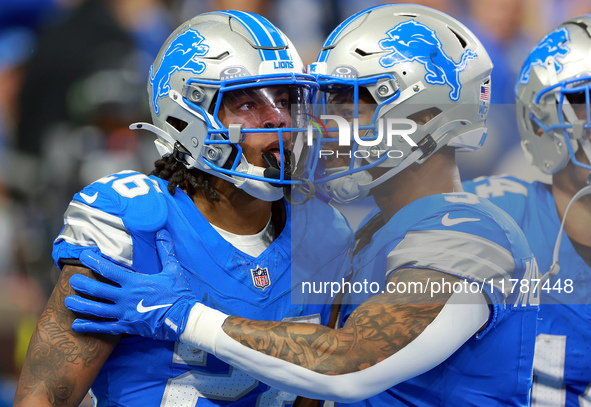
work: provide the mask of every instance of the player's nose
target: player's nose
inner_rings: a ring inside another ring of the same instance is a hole
[[[274,106],[267,105],[263,111],[262,120],[262,127],[267,128],[286,128],[289,121],[289,115],[280,109]]]
[[[286,123],[283,119],[283,118],[279,116],[274,116],[276,117],[269,117],[264,120],[263,125],[264,128],[284,128],[286,127]]]

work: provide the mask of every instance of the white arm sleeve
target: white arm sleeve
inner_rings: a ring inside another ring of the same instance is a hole
[[[181,341],[200,348],[271,386],[306,397],[348,403],[365,399],[381,392],[399,383],[430,370],[448,358],[481,328],[488,320],[490,311],[484,295],[479,293],[454,293],[439,314],[419,336],[402,349],[379,363],[360,371],[338,375],[325,375],[259,352],[243,345],[231,338],[223,330],[221,326],[228,316],[198,303],[191,311],[185,331],[180,336]]]

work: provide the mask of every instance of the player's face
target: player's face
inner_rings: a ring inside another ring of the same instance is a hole
[[[579,120],[587,120],[586,109],[586,96],[584,91],[576,93],[568,94],[567,93],[566,97],[573,108],[573,109]]]
[[[578,119],[581,120],[587,121],[586,105],[587,104],[584,103],[580,104],[573,104],[573,107]],[[591,131],[588,129],[586,129],[587,136],[591,142]]]
[[[586,97],[585,92],[579,92],[577,93],[567,94],[566,98],[567,98],[578,120],[588,121],[591,120],[591,117],[587,119],[587,110]],[[544,132],[536,123],[532,121],[532,124],[536,130],[536,134],[539,136],[543,135]],[[590,141],[591,141],[591,130],[585,130]]]
[[[578,120],[588,121],[587,114],[586,96],[584,91],[577,93],[567,94],[567,98]],[[569,168],[570,177],[578,189],[579,189],[586,185],[589,175],[589,171],[580,167],[575,166],[571,161],[568,168]],[[575,154],[577,160],[585,164],[589,164],[589,160],[581,147]],[[542,136],[544,134],[544,130],[537,125],[533,120],[532,124],[538,136]],[[585,130],[589,141],[591,141],[591,130]]]
[[[349,123],[353,123],[355,116],[355,104],[354,91],[353,87],[347,87],[329,94],[328,99],[328,114],[338,116],[346,119]],[[360,88],[359,93],[358,108],[358,125],[362,126],[371,124],[376,105],[368,91],[364,88]],[[325,144],[323,148],[335,151],[334,155],[327,156],[326,165],[329,168],[348,166],[350,161],[348,155],[351,150],[351,146],[339,146],[338,143]],[[336,128],[336,123],[333,121],[329,121],[325,124],[327,128]],[[328,132],[328,137],[338,138],[338,132]],[[359,134],[362,135],[361,129]],[[339,153],[337,158],[336,152]]]
[[[587,111],[586,98],[585,92],[578,92],[580,93],[570,94],[568,98],[578,119],[581,120],[588,121],[587,115]],[[577,169],[578,174],[579,184],[585,185],[587,180],[589,176],[589,172],[581,168]],[[577,160],[578,160],[586,164],[590,164],[585,153],[584,155],[583,149],[579,149],[576,154]],[[591,141],[591,130],[585,130],[589,139]]]
[[[226,127],[232,124],[241,124],[243,129],[254,128],[291,128],[290,105],[290,95],[289,88],[285,86],[269,86],[271,87],[250,88],[228,92],[224,95],[219,113],[220,120]],[[262,158],[263,153],[269,151],[273,153],[279,162],[284,159],[285,152],[280,151],[279,137],[276,131],[267,133],[250,133],[244,136],[240,144],[247,160],[254,165],[262,167],[266,166]],[[291,133],[282,131],[283,148],[289,152],[291,142]]]
[[[328,95],[328,100],[329,106],[328,108],[329,114],[337,115],[344,118],[351,123],[353,121],[355,113],[355,104],[354,91],[353,87],[347,87]],[[364,88],[359,88],[358,113],[359,125],[366,125],[370,124],[375,110],[375,103],[368,91]]]

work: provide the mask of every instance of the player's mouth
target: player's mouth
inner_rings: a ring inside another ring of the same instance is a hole
[[[289,150],[284,148],[283,151],[279,149],[280,146],[278,141],[275,141],[267,146],[263,151],[265,153],[269,152],[273,154],[275,157],[277,161],[277,163],[285,162],[289,162],[290,161],[288,155],[292,154]],[[285,143],[284,146],[285,148]]]
[[[279,150],[279,142],[267,146],[262,155],[263,160],[266,168],[265,172],[265,176],[272,178],[279,179],[282,171],[285,179],[290,179],[292,170],[291,165],[291,152],[288,150]],[[283,169],[282,167],[283,162]]]
[[[290,153],[287,150],[281,151],[277,148],[273,148],[273,149],[266,150],[270,152],[276,157],[278,163],[280,163],[285,160],[285,155]]]

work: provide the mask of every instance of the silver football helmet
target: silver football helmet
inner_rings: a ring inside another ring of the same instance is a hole
[[[590,104],[591,70],[591,14],[568,20],[543,38],[533,49],[522,67],[516,86],[516,98],[517,120],[522,140],[522,147],[528,160],[547,174],[553,174],[565,167],[569,160],[581,167],[591,170],[591,166],[576,159],[575,154],[581,146],[591,162],[591,144],[589,140],[591,125]]]
[[[308,156],[305,143],[295,143],[299,148],[284,144],[295,141],[295,132],[304,127],[300,122],[307,113],[317,86],[313,77],[305,74],[303,63],[293,45],[283,33],[263,17],[242,11],[218,11],[200,15],[184,23],[172,33],[162,47],[150,71],[148,87],[150,109],[154,125],[146,123],[136,123],[131,127],[149,130],[157,135],[156,146],[163,157],[172,154],[188,168],[196,168],[226,180],[257,198],[270,201],[281,199],[284,186],[303,184]],[[282,88],[289,96],[289,111],[287,123],[262,122],[254,126],[231,122],[226,127],[218,114],[222,113],[224,105],[248,98],[253,103],[269,103],[276,109],[269,90]],[[248,134],[274,133],[278,136],[274,151],[266,156],[267,169],[247,162],[240,144]]]
[[[485,122],[490,102],[490,76],[492,65],[490,58],[480,42],[465,26],[446,14],[427,7],[407,4],[375,6],[352,16],[339,25],[327,38],[317,59],[310,69],[310,73],[316,76],[324,97],[324,103],[330,104],[333,95],[348,89],[354,96],[352,103],[355,114],[353,120],[358,118],[359,94],[369,92],[376,106],[371,123],[353,130],[354,137],[350,137],[352,154],[348,167],[327,169],[318,181],[324,184],[333,197],[341,201],[348,201],[365,197],[369,190],[395,175],[413,163],[421,163],[442,147],[448,145],[474,151],[482,145],[486,136]],[[389,126],[388,120],[401,124],[404,132],[394,137],[385,134]],[[334,143],[334,138],[322,137],[316,146],[315,158],[320,158],[325,143]],[[391,169],[375,180],[366,170],[375,166]],[[415,120],[425,114],[429,115],[430,120]],[[319,160],[318,167],[322,173],[323,160]]]
[[[591,135],[591,15],[585,15],[568,20],[543,38],[533,49],[523,65],[515,87],[516,99],[517,120],[522,141],[521,145],[528,160],[546,174],[553,174],[564,168],[570,160],[576,166],[591,171],[591,165],[578,160],[576,154],[580,147],[591,163],[591,143],[588,139]],[[591,172],[587,185],[579,190],[571,199],[565,209],[553,252],[553,260],[550,270],[542,276],[541,282],[554,276],[560,271],[559,256],[560,246],[567,215],[573,203],[584,196],[591,194]]]

